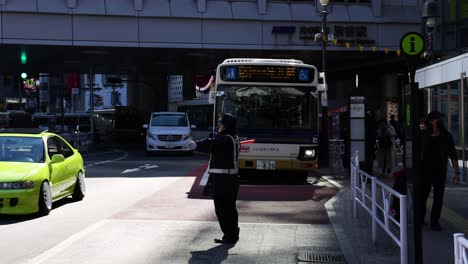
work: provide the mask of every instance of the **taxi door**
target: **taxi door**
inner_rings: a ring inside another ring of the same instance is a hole
[[[64,162],[60,162],[58,163],[49,163],[50,181],[51,189],[53,198],[57,197],[62,192],[64,188],[63,184],[65,179],[66,179],[64,171],[65,171],[64,166]],[[47,154],[52,161],[52,156],[56,154],[61,154],[59,149],[58,144],[54,137],[47,138]]]
[[[64,173],[65,177],[64,182],[63,191],[69,191],[76,181],[78,173],[80,169],[80,164],[81,164],[79,155],[75,155],[75,154],[71,146],[65,142],[65,140],[60,137],[55,137],[56,140],[60,149],[61,154],[65,157],[64,166]]]

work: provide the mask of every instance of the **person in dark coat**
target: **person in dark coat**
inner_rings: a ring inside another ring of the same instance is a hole
[[[215,239],[215,243],[227,243],[231,244],[236,243],[239,239],[238,214],[236,206],[236,202],[239,189],[238,174],[238,156],[240,148],[239,138],[236,135],[236,118],[229,114],[224,114],[220,120],[218,134],[213,138],[209,138],[202,140],[195,141],[196,145],[196,151],[211,153],[211,156],[208,169],[209,177],[209,182],[213,187],[210,195],[213,197],[216,215],[221,229],[224,235],[221,239]]]
[[[426,133],[422,134],[421,165],[421,170],[422,174],[420,175],[422,200],[419,211],[419,222],[424,225],[426,210],[426,203],[432,188],[433,190],[433,203],[431,213],[430,222],[432,230],[442,230],[439,221],[442,209],[447,170],[448,159],[450,159],[454,170],[453,182],[457,184],[459,181],[459,172],[458,159],[452,136],[444,126],[441,113],[437,111],[432,111],[427,118],[427,126]]]

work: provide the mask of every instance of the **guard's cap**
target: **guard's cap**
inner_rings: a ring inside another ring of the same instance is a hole
[[[236,127],[236,119],[233,115],[229,113],[225,113],[218,121],[222,124],[223,124],[226,129],[235,129]]]

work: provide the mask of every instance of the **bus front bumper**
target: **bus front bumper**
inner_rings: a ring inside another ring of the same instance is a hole
[[[271,158],[273,159],[263,158],[241,158],[239,161],[239,169],[258,170],[288,170],[307,171],[316,170],[318,167],[318,160],[313,160],[303,161],[295,159],[277,159]]]

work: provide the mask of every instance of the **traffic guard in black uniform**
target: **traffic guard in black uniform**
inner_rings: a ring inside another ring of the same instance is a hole
[[[209,181],[212,181],[212,194],[217,218],[221,229],[224,235],[221,239],[215,239],[215,243],[236,243],[239,238],[238,215],[236,204],[237,196],[239,188],[238,175],[238,157],[240,146],[239,140],[236,134],[236,119],[230,114],[224,114],[220,121],[217,135],[213,138],[209,138],[202,140],[196,141],[196,150],[202,152],[211,153],[208,171],[210,175]]]

